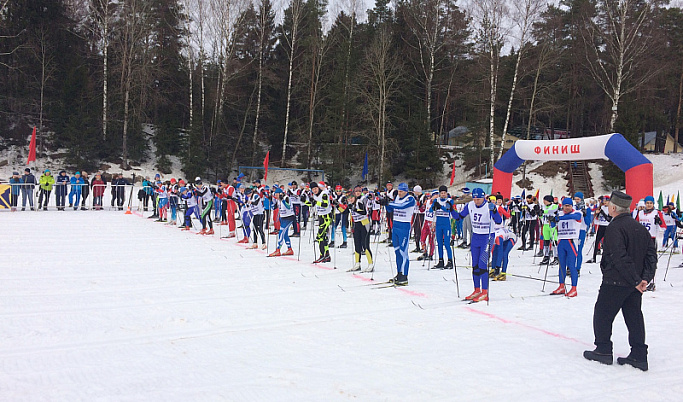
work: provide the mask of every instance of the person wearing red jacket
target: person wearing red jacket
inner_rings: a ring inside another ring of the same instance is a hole
[[[93,198],[93,208],[96,210],[102,210],[102,201],[106,186],[106,183],[102,177],[100,173],[97,173],[91,183]]]
[[[226,217],[229,231],[227,238],[232,238],[236,237],[236,230],[235,213],[237,209],[236,202],[236,190],[234,186],[224,182],[222,183],[222,191],[216,195],[223,200],[223,209],[224,213],[222,216],[222,220],[221,225],[226,224]]]

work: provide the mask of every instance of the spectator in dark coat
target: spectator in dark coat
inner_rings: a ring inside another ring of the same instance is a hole
[[[11,185],[10,198],[10,204],[12,212],[16,211],[18,203],[19,196],[21,192],[22,182],[19,172],[15,171],[9,181]]]
[[[603,278],[598,297],[594,309],[593,322],[596,350],[584,352],[584,358],[607,364],[613,364],[611,336],[613,322],[620,309],[629,332],[630,354],[626,358],[618,357],[617,362],[621,365],[627,364],[644,371],[648,371],[647,354],[647,346],[645,342],[645,327],[641,308],[642,294],[646,289],[649,282],[654,278],[657,261],[656,247],[647,229],[632,218],[629,207],[633,198],[622,192],[614,191],[608,206],[609,215],[613,218],[605,231],[603,245],[603,257],[601,263]]]
[[[89,196],[90,192],[90,182],[87,171],[82,171],[81,173],[81,177],[83,181],[82,193],[82,197],[81,210],[87,210],[86,205],[86,200]]]
[[[27,199],[28,199],[31,210],[34,210],[34,203],[33,199],[36,182],[35,176],[31,172],[29,168],[26,168],[23,175],[22,180],[23,185],[21,189],[22,195],[22,211],[25,210],[26,204]]]
[[[57,210],[64,211],[68,186],[70,179],[66,173],[66,171],[62,170],[57,177],[55,187]]]

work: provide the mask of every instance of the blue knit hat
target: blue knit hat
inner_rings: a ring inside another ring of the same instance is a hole
[[[584,194],[581,192],[576,192],[574,196],[574,198],[577,198],[584,199]]]
[[[473,189],[471,194],[472,196],[472,198],[483,198],[485,197],[485,193],[483,189],[479,188],[474,188],[476,189]]]
[[[569,198],[569,197],[562,199],[562,205],[573,205],[572,199]]]
[[[655,201],[654,197],[652,196],[648,196],[646,197],[645,197],[644,201],[646,202],[650,201],[654,203]]]
[[[398,186],[398,190],[407,192],[409,191],[409,187],[408,186],[405,182],[401,182]]]

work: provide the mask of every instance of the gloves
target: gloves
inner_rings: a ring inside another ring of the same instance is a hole
[[[494,212],[496,209],[496,205],[492,204],[494,203],[489,203],[488,207],[490,212]]]
[[[657,225],[661,225],[662,223],[662,222],[659,216],[657,214],[654,219],[654,223]]]

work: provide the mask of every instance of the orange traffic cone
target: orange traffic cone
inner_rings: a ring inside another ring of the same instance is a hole
[[[132,214],[130,207],[130,204],[127,208],[127,212],[126,210],[125,214],[129,215],[127,214]]]

